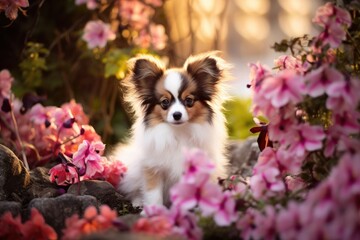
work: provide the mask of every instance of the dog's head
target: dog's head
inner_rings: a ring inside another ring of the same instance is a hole
[[[173,68],[166,70],[162,63],[154,57],[148,55],[144,55],[131,59],[128,66],[129,74],[123,83],[128,87],[127,98],[137,114],[143,117],[146,126],[153,126],[160,123],[168,123],[174,125],[181,125],[188,122],[194,122],[199,123],[212,121],[214,112],[218,108],[221,101],[222,89],[222,83],[227,73],[228,65],[219,57],[214,53],[208,53],[189,57],[182,68]]]

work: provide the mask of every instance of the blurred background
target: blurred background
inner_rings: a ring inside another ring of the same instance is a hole
[[[297,37],[306,34],[314,35],[315,30],[311,21],[317,8],[324,1],[300,0],[153,0],[29,0],[29,8],[19,8],[17,19],[11,19],[2,12],[0,16],[0,69],[9,69],[16,79],[13,89],[18,98],[30,91],[45,97],[44,105],[60,105],[73,99],[82,104],[94,127],[106,143],[112,144],[125,138],[133,120],[122,100],[122,92],[118,85],[126,73],[126,61],[138,53],[150,53],[158,56],[170,66],[181,66],[188,56],[206,51],[221,50],[225,59],[234,66],[232,73],[233,78],[230,83],[230,92],[234,100],[227,103],[225,113],[227,117],[230,137],[234,139],[242,139],[251,135],[249,129],[255,125],[249,110],[251,105],[250,92],[245,85],[249,82],[249,72],[248,63],[260,62],[272,68],[274,59],[281,56],[270,47],[285,38]],[[107,46],[91,48],[83,38],[85,25],[90,21],[98,20],[106,23],[116,35],[116,39],[107,42]]]

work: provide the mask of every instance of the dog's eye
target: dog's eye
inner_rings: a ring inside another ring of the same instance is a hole
[[[165,98],[161,100],[160,105],[164,110],[168,109],[170,105],[170,103],[169,99]]]
[[[187,108],[188,106],[189,108],[193,106],[194,104],[194,99],[190,97],[187,97],[187,99],[186,97],[184,102]]]

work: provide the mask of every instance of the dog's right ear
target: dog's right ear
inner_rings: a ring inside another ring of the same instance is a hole
[[[161,62],[161,61],[150,55],[141,55],[141,56],[133,58],[128,61],[129,79],[135,86],[139,91],[139,89],[150,88],[154,86],[156,81],[164,74],[165,68]]]

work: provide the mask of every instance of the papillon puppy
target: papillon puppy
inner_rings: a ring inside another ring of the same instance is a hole
[[[122,161],[127,167],[127,171],[120,183],[119,190],[129,198],[134,206],[141,206],[153,204],[169,204],[169,190],[180,178],[184,169],[184,150],[192,148],[204,150],[215,165],[214,181],[219,177],[225,177],[227,161],[225,155],[225,144],[227,137],[224,115],[222,113],[222,103],[225,99],[224,81],[227,77],[229,65],[214,52],[189,57],[182,68],[176,68],[166,69],[160,61],[152,56],[144,55],[129,60],[128,69],[128,76],[123,81],[125,88],[125,99],[130,105],[134,111],[135,119],[129,144],[117,146],[109,156],[113,159]]]

